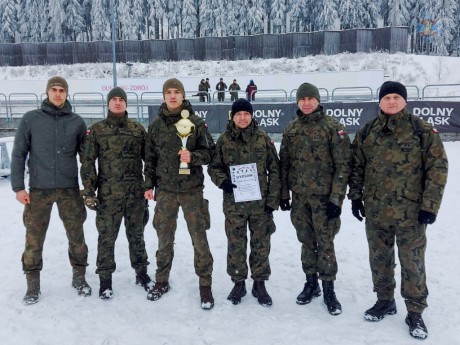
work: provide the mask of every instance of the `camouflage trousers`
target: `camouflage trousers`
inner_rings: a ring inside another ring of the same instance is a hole
[[[170,272],[174,255],[174,243],[179,207],[181,207],[186,221],[194,250],[194,264],[195,272],[199,278],[199,285],[204,286],[211,286],[212,282],[213,258],[209,246],[207,238],[206,230],[210,228],[210,218],[208,205],[208,201],[203,198],[203,192],[177,193],[172,193],[159,190],[156,194],[156,204],[153,222],[153,225],[156,230],[158,238],[158,249],[156,253],[157,264],[156,279],[157,282],[167,282],[169,279]]]
[[[141,195],[134,197],[128,197],[121,199],[109,199],[99,200],[100,204],[97,211],[96,222],[97,229],[99,234],[98,239],[97,267],[96,272],[103,278],[109,278],[116,269],[115,254],[115,243],[118,236],[123,217],[126,234],[129,245],[129,251],[131,266],[137,273],[149,264],[144,239],[144,230],[149,217],[147,201]]]
[[[86,244],[84,235],[83,224],[86,219],[86,210],[78,188],[50,189],[41,189],[31,188],[30,193],[30,203],[25,205],[23,216],[23,221],[26,228],[26,237],[25,250],[22,256],[22,261],[23,271],[26,273],[38,272],[42,270],[43,264],[42,252],[45,239],[50,220],[53,204],[56,203],[58,210],[59,216],[63,223],[68,240],[68,253],[70,262],[72,267],[81,271],[86,270],[88,255],[88,249]]]
[[[415,226],[399,228],[395,226],[385,226],[379,225],[366,221],[366,232],[369,248],[369,258],[374,290],[377,294],[377,299],[390,300],[394,299],[394,292],[396,285],[394,276],[395,264],[395,238],[398,249],[398,255],[401,268],[401,295],[405,300],[407,311],[421,313],[427,306],[427,301],[428,291],[426,283],[425,262],[425,252],[427,243],[426,234],[426,225],[419,224]]]
[[[248,278],[247,251],[247,245],[248,241],[247,234],[247,227],[249,227],[250,239],[250,247],[249,264],[251,272],[251,278],[256,281],[267,281],[271,273],[269,260],[270,246],[270,239],[276,228],[273,219],[273,215],[266,215],[265,213],[255,214],[231,214],[225,213],[225,229],[228,241],[227,254],[227,271],[233,282],[241,282]]]
[[[306,196],[293,193],[292,198],[292,203],[291,220],[296,230],[298,240],[302,243],[301,256],[302,268],[305,274],[314,274],[319,273],[319,279],[327,281],[331,281],[335,280],[338,269],[333,241],[340,228],[340,218],[338,217],[328,221],[326,214],[326,204],[329,199],[329,196]]]

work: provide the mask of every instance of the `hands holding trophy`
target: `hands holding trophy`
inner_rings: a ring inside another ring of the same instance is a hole
[[[188,137],[192,134],[195,127],[194,125],[188,118],[190,114],[188,110],[185,109],[181,111],[181,115],[182,119],[175,123],[177,134],[180,138],[182,143],[181,151],[187,151],[186,145]],[[189,166],[187,162],[181,161],[179,169],[179,174],[190,175],[190,170]]]

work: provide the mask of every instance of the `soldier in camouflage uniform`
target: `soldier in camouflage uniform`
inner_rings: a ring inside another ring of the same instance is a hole
[[[365,320],[380,321],[387,315],[395,314],[397,310],[394,298],[394,291],[396,284],[394,276],[395,260],[394,246],[396,241],[401,269],[401,293],[405,301],[408,314],[406,318],[410,333],[414,338],[424,339],[429,334],[421,316],[427,305],[428,292],[425,272],[426,226],[436,220],[447,178],[448,163],[445,151],[437,131],[424,121],[409,113],[406,108],[407,92],[405,86],[397,82],[386,82],[380,87],[379,98],[380,111],[377,118],[365,125],[357,134],[353,143],[352,171],[349,182],[350,186],[349,197],[352,202],[352,213],[360,222],[366,215],[366,231],[369,247],[369,256],[374,288],[378,299],[375,305],[364,313]]]
[[[49,224],[53,204],[56,203],[67,234],[69,249],[69,257],[73,270],[72,286],[77,289],[79,296],[91,296],[91,288],[85,280],[88,252],[84,237],[83,224],[86,218],[86,211],[79,190],[78,178],[77,153],[81,154],[81,144],[85,136],[86,126],[83,119],[72,111],[71,106],[67,99],[68,87],[66,80],[60,77],[54,77],[48,80],[46,90],[47,98],[41,103],[41,108],[27,112],[23,117],[16,132],[12,155],[11,184],[17,200],[25,205],[23,218],[26,229],[26,239],[25,250],[22,257],[23,269],[27,279],[27,291],[23,300],[25,304],[37,303],[40,295],[40,272],[43,266],[42,252],[46,234]],[[24,179],[25,165],[28,158],[30,192],[25,191]]]
[[[279,160],[275,147],[266,133],[258,129],[256,121],[252,118],[253,110],[251,103],[244,99],[239,99],[233,103],[231,112],[232,120],[228,122],[227,131],[217,140],[216,153],[211,163],[208,167],[208,172],[212,180],[224,193],[223,205],[225,216],[225,229],[228,241],[227,266],[227,272],[235,284],[227,299],[236,305],[246,293],[245,280],[248,276],[248,266],[246,261],[247,243],[247,228],[249,224],[251,252],[249,258],[251,277],[254,281],[252,292],[262,306],[272,306],[272,300],[265,288],[265,282],[271,274],[269,259],[270,247],[270,238],[276,229],[273,219],[273,211],[278,208],[280,191]],[[233,192],[236,185],[231,182],[230,169],[236,165],[256,163],[261,195],[261,199],[252,201],[236,202]]]
[[[185,100],[185,91],[183,85],[179,80],[173,78],[166,81],[163,86],[163,94],[165,102],[160,107],[158,117],[149,127],[147,138],[147,152],[145,164],[145,197],[149,200],[156,200],[156,204],[153,224],[158,236],[156,283],[146,296],[151,301],[157,300],[170,290],[169,279],[174,253],[174,243],[179,207],[181,207],[185,218],[194,249],[194,262],[195,272],[199,278],[199,287],[202,309],[210,309],[215,305],[211,290],[212,280],[213,258],[208,244],[206,230],[210,229],[210,219],[208,202],[203,196],[204,178],[202,165],[209,164],[215,149],[215,145],[204,121],[194,113],[189,101]],[[178,126],[184,122],[188,125],[189,136],[185,138],[185,145],[178,133]],[[179,172],[181,162],[188,166]]]
[[[127,107],[127,95],[123,89],[115,87],[107,95],[108,109],[107,118],[92,125],[87,132],[82,158],[81,177],[85,189],[82,193],[87,207],[96,211],[96,225],[99,233],[98,242],[97,267],[96,271],[100,279],[99,298],[104,299],[109,299],[113,297],[112,280],[112,274],[116,268],[114,254],[115,244],[123,217],[128,241],[131,265],[136,274],[136,283],[148,291],[153,284],[147,273],[148,258],[145,247],[144,236],[144,228],[148,220],[148,205],[143,196],[143,162],[145,154],[145,128],[138,122],[128,118]]]
[[[292,205],[291,220],[297,232],[298,239],[302,244],[301,256],[302,268],[307,277],[303,290],[298,296],[296,302],[301,305],[310,303],[313,297],[321,296],[321,290],[318,283],[318,275],[322,282],[325,303],[330,314],[335,315],[341,314],[342,310],[334,291],[334,282],[338,270],[333,241],[340,228],[341,205],[345,196],[350,168],[350,141],[342,125],[333,118],[326,116],[320,103],[319,90],[312,84],[304,83],[297,90],[296,97],[299,108],[296,119],[290,122],[284,131],[280,151],[281,173],[281,209],[285,211],[291,209],[289,191],[292,191]]]

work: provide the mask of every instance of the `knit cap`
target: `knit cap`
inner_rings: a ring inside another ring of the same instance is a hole
[[[68,95],[68,85],[67,81],[63,78],[59,76],[55,76],[55,77],[50,78],[47,83],[46,89],[46,93],[47,93],[49,89],[55,86],[58,86],[63,88]]]
[[[178,89],[182,94],[185,100],[185,90],[183,85],[182,82],[175,78],[171,78],[171,79],[166,80],[163,85],[163,96],[164,96],[167,90],[171,88]]]
[[[232,104],[231,116],[233,119],[233,116],[237,113],[241,111],[246,111],[253,115],[253,108],[251,103],[245,99],[241,98],[237,100]]]
[[[115,87],[108,93],[107,98],[107,105],[111,99],[115,97],[119,97],[123,99],[127,105],[127,95],[125,91],[121,88],[119,87]]]
[[[407,102],[407,91],[406,87],[402,84],[398,82],[392,81],[385,81],[380,88],[379,95],[379,102],[384,97],[389,94],[394,93],[399,95],[405,99]]]
[[[312,84],[308,83],[302,83],[297,90],[296,95],[296,102],[297,102],[302,98],[308,97],[312,97],[316,98],[320,103],[321,101],[319,91],[317,87]]]

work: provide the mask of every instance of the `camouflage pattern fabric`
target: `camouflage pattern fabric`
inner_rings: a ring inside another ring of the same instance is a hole
[[[145,154],[145,141],[146,133],[144,127],[139,123],[128,118],[127,112],[123,117],[112,116],[109,111],[107,119],[95,123],[89,129],[84,143],[83,150],[81,172],[82,181],[85,188],[83,192],[84,195],[93,196],[97,193],[97,197],[99,205],[96,218],[96,225],[99,233],[98,244],[97,266],[96,273],[105,278],[109,278],[116,268],[114,253],[115,244],[123,217],[129,246],[131,266],[137,271],[148,265],[144,239],[144,228],[148,218],[148,206],[144,197],[143,161]]]
[[[405,300],[406,308],[410,312],[422,313],[427,306],[427,301],[428,291],[426,283],[425,262],[425,252],[427,243],[426,234],[426,225],[418,224],[412,227],[405,227],[385,226],[374,224],[366,220],[366,231],[369,247],[369,258],[374,288],[378,299],[387,300],[393,300],[396,283],[394,278],[395,262],[395,236],[397,241],[399,261],[401,266],[401,295]]]
[[[217,142],[215,155],[212,162],[208,167],[208,172],[213,182],[218,186],[226,179],[230,179],[230,167],[234,165],[256,163],[262,198],[260,200],[235,203],[234,193],[224,193],[223,202],[223,207],[225,215],[225,229],[228,241],[227,266],[227,272],[235,283],[245,280],[248,275],[248,267],[246,262],[247,254],[247,229],[249,225],[250,239],[250,249],[249,262],[252,278],[258,281],[267,280],[270,275],[270,268],[269,259],[271,234],[275,232],[275,226],[272,214],[268,215],[264,213],[266,205],[276,211],[279,205],[280,186],[279,171],[279,161],[275,146],[265,132],[258,129],[254,119],[248,128],[243,130],[235,128],[233,121],[229,121],[226,132],[220,136]]]
[[[63,222],[68,240],[69,247],[68,251],[70,263],[74,269],[80,269],[87,266],[88,250],[85,240],[83,228],[83,224],[86,219],[86,210],[79,192],[78,188],[48,189],[41,189],[31,188],[29,193],[31,202],[25,205],[23,217],[24,224],[26,228],[26,239],[25,250],[22,256],[23,269],[26,274],[34,272],[41,271],[43,266],[42,252],[47,230],[49,225],[52,208],[56,202],[60,218]]]
[[[291,220],[296,230],[298,240],[302,244],[301,249],[301,258],[302,268],[305,274],[314,274],[319,273],[319,279],[327,281],[335,280],[338,269],[333,241],[340,228],[341,223],[339,217],[328,220],[326,214],[326,203],[330,197],[326,196],[307,196],[297,193],[292,193],[292,201]]]
[[[379,298],[390,299],[396,286],[394,275],[395,260],[394,255],[395,236],[401,268],[401,292],[406,301],[407,310],[421,313],[427,305],[426,300],[428,294],[425,273],[426,226],[418,224],[418,214],[421,209],[437,214],[440,206],[447,178],[448,166],[447,157],[441,140],[436,130],[423,121],[423,133],[422,140],[415,134],[411,121],[411,114],[405,109],[399,113],[389,116],[379,112],[378,119],[373,122],[368,134],[364,135],[363,129],[358,132],[353,142],[352,172],[350,176],[350,184],[349,199],[363,199],[366,217],[366,230],[369,246],[369,252],[374,288]]]
[[[362,130],[357,133],[353,142],[353,157],[352,162],[353,170],[350,176],[350,185],[349,198],[353,200],[361,198],[364,202],[366,216],[372,223],[402,227],[412,227],[418,224],[417,216],[420,209],[436,214],[439,209],[447,179],[448,161],[442,142],[437,132],[430,125],[423,121],[424,128],[423,139],[423,148],[419,137],[415,134],[410,121],[410,114],[405,110],[395,115],[389,116],[380,113],[378,119],[372,126],[368,135],[362,140],[363,134]]]
[[[280,151],[281,173],[281,199],[289,199],[289,191],[310,195],[329,195],[329,200],[340,207],[345,195],[350,171],[350,141],[343,126],[336,120],[324,114],[321,105],[318,111],[305,116],[298,110],[296,119],[290,122],[284,131]]]
[[[165,103],[160,107],[158,118],[149,126],[147,137],[147,153],[144,170],[145,178],[145,189],[151,189],[158,186],[164,191],[173,192],[196,192],[204,190],[204,176],[202,166],[210,163],[215,148],[215,144],[205,122],[199,117],[195,115],[189,102],[185,100],[181,108],[173,113],[168,112]],[[192,133],[187,139],[186,147],[191,152],[190,175],[178,175],[180,161],[178,153],[182,146],[182,142],[178,135],[174,124],[181,119],[180,113],[183,109],[187,109],[190,113],[189,120],[192,121],[195,127]]]
[[[161,187],[157,189],[156,198],[156,203],[153,224],[158,236],[158,249],[156,253],[157,264],[156,281],[161,283],[169,281],[169,276],[174,255],[174,240],[177,227],[177,220],[179,207],[181,206],[194,249],[194,262],[195,272],[199,278],[199,286],[212,286],[213,258],[208,244],[206,231],[210,226],[209,206],[207,200],[203,198],[203,192],[171,193],[167,191],[163,191]]]
[[[326,206],[327,202],[331,202],[337,206],[341,206],[346,193],[348,177],[350,172],[350,141],[343,126],[336,120],[324,114],[323,109],[320,105],[317,111],[306,116],[298,109],[297,118],[289,123],[284,132],[280,149],[281,185],[281,199],[290,199],[289,191],[292,191],[292,203],[291,220],[296,230],[298,239],[302,244],[301,257],[302,267],[305,274],[314,274],[319,273],[319,278],[327,281],[336,280],[337,265],[333,241],[340,228],[340,217],[327,221]]]

